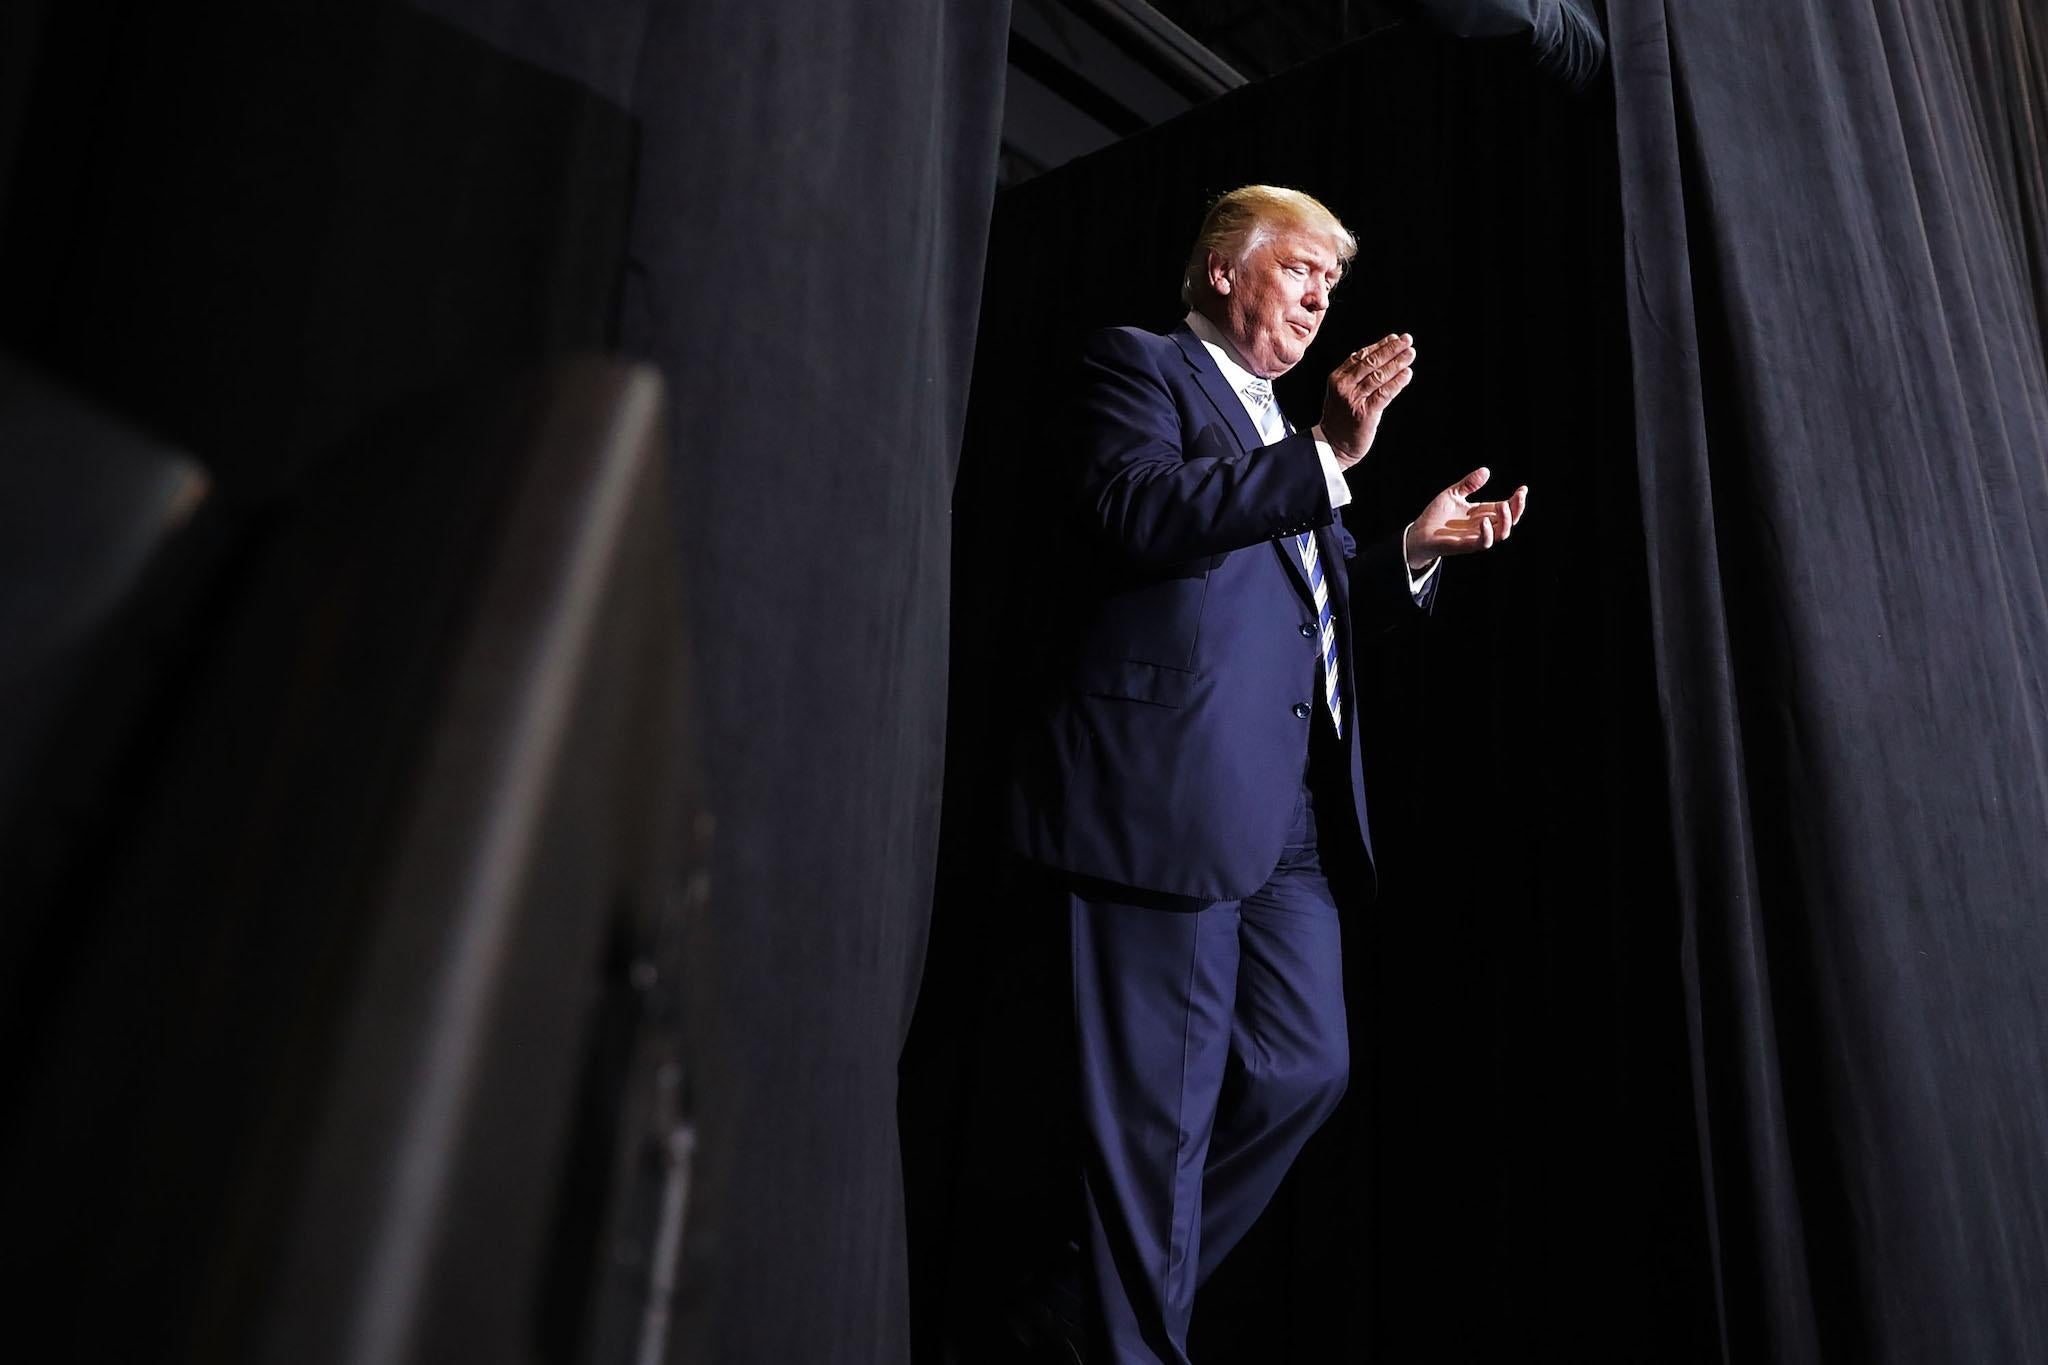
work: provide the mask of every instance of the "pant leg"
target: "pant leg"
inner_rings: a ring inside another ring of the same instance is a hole
[[[1178,909],[1072,895],[1070,901],[1089,1252],[1108,1358],[1117,1363],[1187,1365],[1186,1342],[1201,1254],[1203,1179],[1229,1049],[1239,950],[1237,903]]]
[[[1306,800],[1276,870],[1263,888],[1240,904],[1240,950],[1230,1056],[1206,1173],[1198,1282],[1204,1282],[1265,1209],[1303,1145],[1334,1111],[1348,1083],[1349,1053],[1344,1000],[1339,913],[1320,862],[1312,800]]]

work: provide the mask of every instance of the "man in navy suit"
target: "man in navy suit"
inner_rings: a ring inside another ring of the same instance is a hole
[[[1327,207],[1299,191],[1252,185],[1220,198],[1203,223],[1184,276],[1185,323],[1166,336],[1128,328],[1095,334],[1082,355],[1073,455],[1085,557],[1072,647],[1043,713],[1027,731],[1012,805],[1013,843],[1058,877],[1070,923],[1085,1155],[1087,1283],[1095,1300],[1097,1349],[1115,1361],[1183,1364],[1195,1290],[1266,1205],[1304,1142],[1332,1112],[1349,1078],[1337,904],[1322,860],[1336,854],[1371,867],[1352,670],[1362,626],[1430,609],[1443,556],[1484,550],[1507,538],[1526,505],[1526,488],[1499,502],[1472,502],[1488,475],[1480,468],[1434,498],[1400,536],[1360,549],[1342,526],[1346,470],[1368,454],[1384,411],[1414,376],[1414,339],[1392,335],[1347,357],[1329,377],[1319,423],[1297,433],[1274,404],[1269,382],[1296,365],[1315,336],[1357,243]]]

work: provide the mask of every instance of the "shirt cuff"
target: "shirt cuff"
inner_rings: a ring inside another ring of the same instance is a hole
[[[1323,470],[1331,506],[1336,509],[1346,505],[1353,499],[1342,467],[1337,460],[1332,447],[1325,438],[1321,425],[1316,423],[1311,432]]]
[[[1407,533],[1413,526],[1412,522],[1404,529],[1401,540],[1403,568],[1407,575],[1411,595],[1419,598],[1425,588],[1441,566],[1441,557],[1433,559],[1429,565],[1419,573],[1408,565],[1406,554]]]

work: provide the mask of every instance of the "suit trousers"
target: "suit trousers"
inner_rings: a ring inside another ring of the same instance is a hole
[[[1333,1112],[1348,1081],[1349,1055],[1343,995],[1339,913],[1320,860],[1314,786],[1306,771],[1286,843],[1267,883],[1242,900],[1200,904],[1096,885],[1069,892],[1089,1271],[1100,1309],[1098,1344],[1112,1361],[1183,1364],[1196,1291],[1265,1208],[1302,1146]],[[1337,744],[1324,725],[1316,747],[1327,755]]]

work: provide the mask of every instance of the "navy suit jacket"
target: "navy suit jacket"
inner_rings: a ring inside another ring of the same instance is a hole
[[[1262,886],[1275,868],[1303,779],[1313,711],[1323,707],[1312,597],[1293,545],[1296,532],[1314,530],[1336,620],[1354,815],[1370,857],[1356,717],[1355,640],[1361,617],[1388,619],[1429,610],[1438,576],[1418,601],[1410,592],[1398,536],[1360,553],[1331,504],[1312,436],[1300,433],[1267,446],[1200,340],[1185,326],[1165,336],[1126,327],[1093,334],[1084,348],[1068,473],[1077,479],[1082,533],[1067,649],[1054,662],[1047,698],[1022,737],[1010,806],[1010,839],[1023,856],[1059,871],[1148,891],[1209,901],[1241,899]]]

